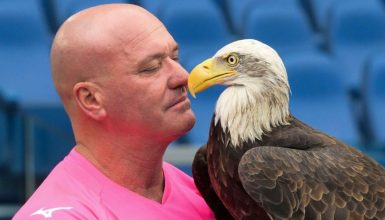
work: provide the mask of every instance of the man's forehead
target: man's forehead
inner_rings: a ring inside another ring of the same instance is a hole
[[[178,49],[178,45],[163,25],[162,25],[150,31],[143,32],[130,42],[126,46],[126,53],[132,54],[132,52],[139,53],[144,56],[148,56],[157,53],[169,53],[174,51]]]
[[[160,23],[157,25],[150,25],[152,26],[147,25],[143,25],[142,28],[139,28],[134,31],[137,33],[130,33],[132,34],[130,38],[129,36],[129,42],[126,43],[128,43],[134,48],[145,45],[148,43],[151,43],[153,36],[159,34],[155,32],[161,32],[165,31],[164,25]],[[157,43],[159,42],[155,42],[153,43]]]
[[[132,6],[128,7],[117,5],[111,5],[98,8],[94,8],[79,14],[69,21],[67,26],[74,26],[81,30],[80,38],[84,39],[84,43],[95,49],[97,46],[102,51],[108,51],[113,52],[122,51],[129,60],[133,61],[133,59],[138,60],[137,58],[161,52],[165,53],[174,50],[176,43],[161,21],[151,14],[143,9]],[[71,31],[78,33],[80,31]]]

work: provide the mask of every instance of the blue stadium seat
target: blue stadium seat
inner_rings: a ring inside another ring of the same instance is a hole
[[[369,121],[374,138],[373,143],[375,146],[385,150],[385,51],[384,51],[375,55],[368,61],[366,65],[364,79],[362,84],[369,115],[368,116]]]
[[[242,35],[244,31],[245,22],[251,10],[255,8],[284,8],[289,11],[293,7],[297,7],[298,5],[296,0],[271,0],[273,1],[267,0],[225,0],[226,4],[226,10],[229,16],[232,27],[237,34]]]
[[[264,7],[261,6],[252,8],[245,20],[245,27],[243,36],[246,38],[252,38],[257,39],[273,47],[281,56],[284,60],[293,53],[298,53],[312,51],[317,51],[319,50],[316,38],[305,15],[299,6],[290,8],[280,7],[272,7],[268,6]]]
[[[23,103],[48,100],[52,98],[47,91],[53,91],[53,84],[50,80],[49,61],[49,49],[52,38],[44,18],[43,13],[38,0],[27,0],[23,3],[29,3],[27,7],[23,7],[22,3],[5,5],[0,6],[0,64],[1,68],[0,77],[0,92],[8,99],[14,98]]]
[[[289,57],[285,63],[287,69],[289,82],[291,86],[291,93],[290,107],[292,114],[309,125],[341,140],[354,146],[358,147],[360,137],[356,129],[355,121],[351,110],[346,88],[341,73],[343,70],[329,57],[324,54],[318,53],[312,53],[308,54],[304,53]]]
[[[330,15],[330,10],[336,2],[340,0],[307,0],[309,3],[310,11],[315,22],[315,24],[318,30],[325,31],[325,30],[327,26]]]
[[[54,18],[55,18],[56,28],[57,28],[69,17],[77,12],[86,8],[92,7],[98,5],[112,3],[127,3],[131,1],[127,0],[80,0],[82,1],[76,0],[59,0],[53,2]]]
[[[156,0],[158,1],[150,0],[139,0],[138,4],[150,12],[155,15],[158,15],[161,8],[165,5],[165,1],[163,0]]]
[[[352,0],[350,1],[339,1],[335,3],[331,9],[330,17],[330,21],[328,25],[328,45],[332,54],[339,63],[347,68],[347,73],[344,77],[348,82],[351,87],[357,87],[360,83],[360,75],[363,70],[363,64],[369,55],[385,47],[385,11],[379,0],[369,0],[365,1],[357,0]]]
[[[221,11],[213,2],[204,0],[196,1],[177,1],[177,4],[173,3],[176,0],[168,0],[169,4],[164,5],[158,15],[180,46],[179,54],[181,64],[185,66],[187,70],[191,70],[192,66],[198,64],[196,63],[192,64],[191,59],[202,61],[204,58],[211,57],[220,48],[234,39],[234,38],[230,33]],[[190,66],[186,66],[187,63]]]
[[[43,16],[43,10],[39,7],[38,0],[32,0],[20,1],[16,0],[15,2],[11,1],[8,1],[7,4],[3,3],[0,3],[0,42],[1,50],[7,50],[8,46],[9,47],[19,46],[17,47],[27,46],[27,47],[39,44],[45,44],[49,43],[50,38],[50,34],[46,26],[46,23]]]
[[[245,14],[249,14],[247,12],[254,7],[255,7],[255,0],[226,0],[226,10],[229,16],[229,18],[231,25],[235,32],[239,34],[243,33],[244,20]]]
[[[68,8],[70,7],[68,6],[74,2],[74,0],[61,0],[59,1],[53,1],[52,6],[52,8],[54,16],[53,16],[55,20],[55,29],[58,29],[63,22],[71,15]]]
[[[160,16],[164,8],[175,5],[181,5],[179,4],[186,5],[192,7],[205,7],[208,3],[210,8],[213,4],[212,0],[185,0],[181,1],[177,0],[155,0],[157,1],[151,0],[138,0],[137,3],[144,8],[156,16]],[[218,1],[222,1],[224,0],[220,0]]]

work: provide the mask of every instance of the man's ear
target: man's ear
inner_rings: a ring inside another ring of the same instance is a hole
[[[91,82],[80,82],[75,84],[73,88],[73,93],[77,104],[82,111],[88,116],[98,121],[102,119],[106,116],[106,111],[103,105],[103,103],[101,91],[99,87],[95,84]]]

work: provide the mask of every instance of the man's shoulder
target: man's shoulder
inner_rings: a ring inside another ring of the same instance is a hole
[[[44,219],[48,218],[59,219],[89,219],[88,216],[95,216],[89,211],[96,207],[99,195],[95,190],[95,187],[91,187],[86,184],[90,181],[85,182],[75,176],[72,176],[63,164],[58,164],[48,176],[17,213],[13,219]]]
[[[77,202],[73,201],[72,203],[64,202],[62,203],[58,202],[57,204],[53,203],[49,205],[27,206],[23,206],[16,214],[12,220],[25,220],[32,219],[30,220],[39,219],[45,219],[49,218],[54,219],[64,219],[68,220],[75,219],[96,219],[95,214],[92,209],[81,204]]]
[[[95,215],[94,210],[99,210],[97,201],[99,200],[96,194],[87,192],[80,188],[76,192],[75,189],[70,187],[65,192],[64,185],[59,185],[55,186],[49,185],[47,187],[41,186],[28,200],[15,215],[14,220],[23,219],[45,219],[49,218],[56,219],[95,219]]]

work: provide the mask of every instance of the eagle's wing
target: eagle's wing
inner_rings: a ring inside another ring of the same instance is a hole
[[[192,166],[192,172],[195,184],[208,205],[213,211],[215,213],[216,219],[221,220],[233,220],[233,218],[224,206],[212,187],[208,172],[207,160],[206,153],[206,145],[203,145],[197,152],[195,155]]]
[[[272,216],[276,219],[303,219],[305,211],[307,219],[385,219],[385,170],[375,162],[353,149],[335,145],[331,147],[322,147],[305,150],[268,146],[256,147],[246,152],[241,159],[238,171],[241,182],[246,192]]]

